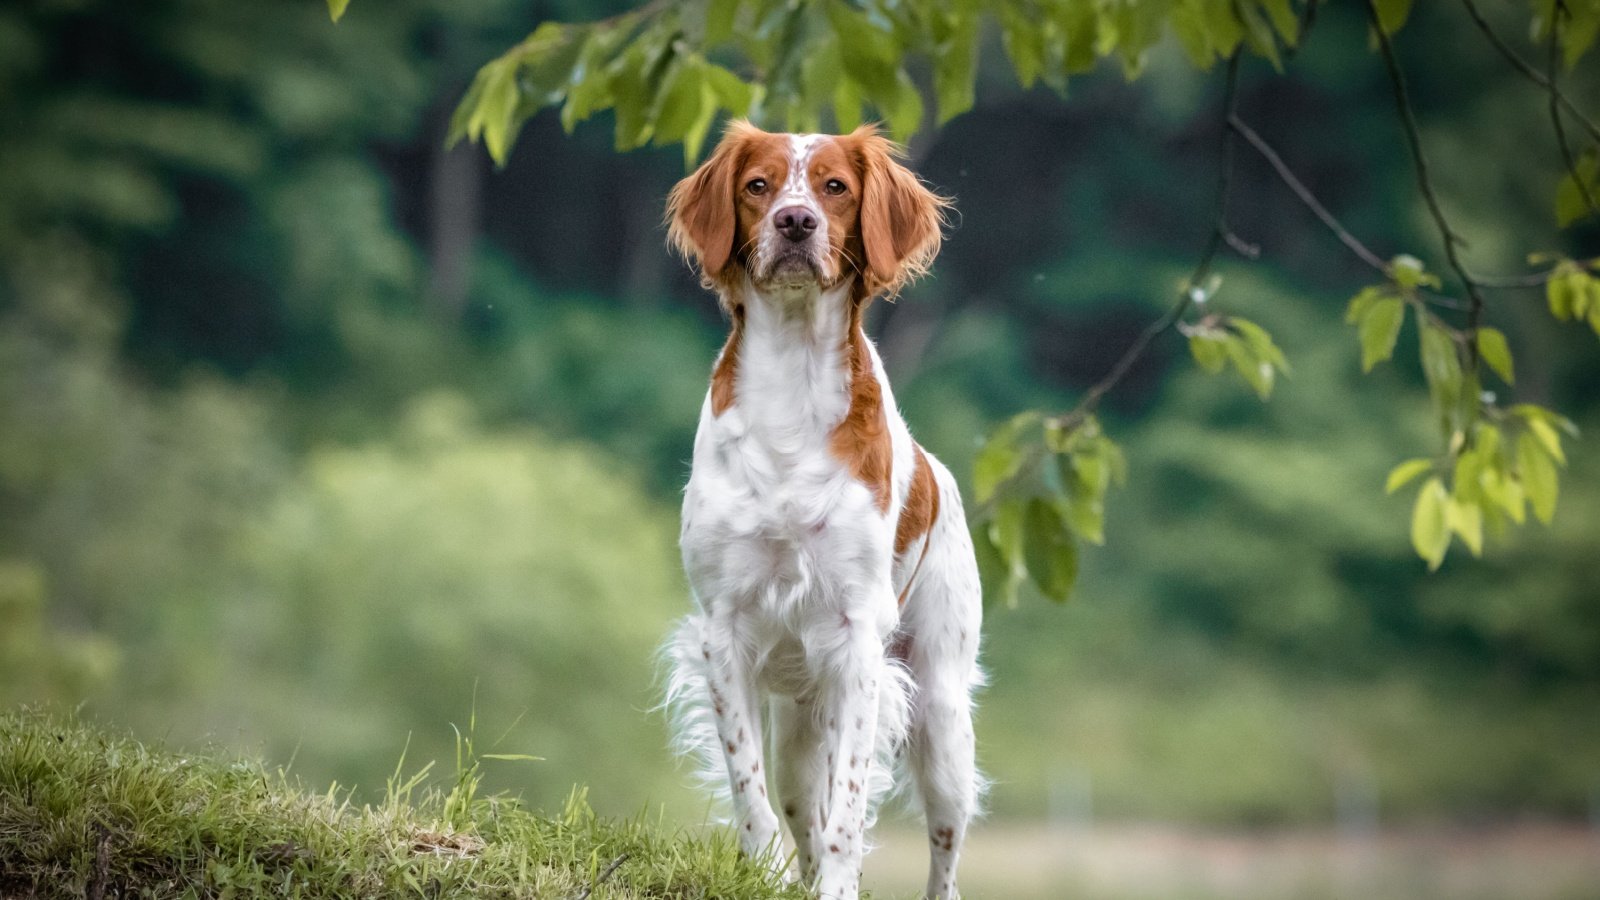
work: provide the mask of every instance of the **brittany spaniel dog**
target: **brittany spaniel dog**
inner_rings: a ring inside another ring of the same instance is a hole
[[[697,609],[683,620],[669,646],[668,704],[674,710],[680,746],[702,752],[712,782],[727,786],[743,851],[789,874],[774,798],[787,822],[800,877],[826,900],[857,898],[866,831],[881,796],[907,769],[921,799],[931,844],[928,897],[955,900],[957,857],[984,784],[975,768],[971,694],[983,679],[977,661],[981,608],[979,577],[956,483],[948,470],[913,440],[897,409],[878,354],[861,326],[867,304],[925,272],[939,248],[947,204],[896,161],[897,148],[870,127],[842,136],[775,134],[733,123],[709,160],[674,188],[668,202],[669,238],[717,293],[732,324],[702,405],[682,514],[680,545]]]

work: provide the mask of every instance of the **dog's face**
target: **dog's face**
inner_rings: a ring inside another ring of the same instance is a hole
[[[740,121],[732,124],[710,159],[673,189],[668,205],[670,241],[688,256],[694,257],[708,285],[727,285],[747,274],[757,288],[765,291],[816,286],[826,289],[859,277],[866,293],[893,292],[926,269],[939,249],[943,210],[949,203],[931,192],[895,159],[895,146],[867,126],[843,136],[772,134]]]

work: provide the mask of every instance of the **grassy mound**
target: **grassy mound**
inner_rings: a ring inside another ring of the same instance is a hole
[[[249,761],[183,755],[156,749],[79,724],[31,712],[0,714],[0,897],[124,897],[479,898],[801,898],[740,858],[734,843],[721,834],[690,836],[644,818],[607,822],[591,812],[579,788],[558,816],[538,816],[505,796],[479,796],[480,769],[468,736],[460,742],[455,777],[442,784],[427,779],[430,766],[408,778],[392,778],[381,804],[357,805],[337,786],[322,794],[307,794],[289,777]]]

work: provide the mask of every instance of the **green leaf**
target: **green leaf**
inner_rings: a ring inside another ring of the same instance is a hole
[[[1566,462],[1559,435],[1547,420],[1543,418],[1528,418],[1527,425],[1529,431],[1552,459],[1565,466]]]
[[[1169,22],[1175,35],[1194,66],[1202,71],[1209,70],[1218,55],[1216,49],[1212,44],[1209,32],[1205,26],[1201,11],[1197,4],[1184,3],[1173,8],[1169,18]]]
[[[1460,358],[1453,340],[1450,335],[1437,325],[1425,324],[1420,330],[1420,341],[1423,369],[1435,406],[1440,413],[1448,432],[1456,429],[1457,405],[1462,395],[1463,382]]]
[[[1579,270],[1570,260],[1559,263],[1546,282],[1546,293],[1549,307],[1553,316],[1560,321],[1568,321],[1574,317],[1575,297],[1583,293],[1587,276]]]
[[[1271,338],[1270,333],[1252,321],[1236,316],[1229,316],[1226,323],[1243,337],[1258,359],[1269,363],[1276,369],[1287,374],[1289,370],[1287,359]]]
[[[1029,501],[1026,514],[1026,536],[1023,549],[1027,567],[1032,578],[1044,595],[1059,603],[1068,599],[1077,575],[1078,561],[1076,547],[1056,506],[1042,498],[1035,498]]]
[[[1404,305],[1401,299],[1393,297],[1383,297],[1370,304],[1365,310],[1358,327],[1358,334],[1362,351],[1362,372],[1369,372],[1377,363],[1391,358],[1404,317]]]
[[[576,65],[581,57],[589,27],[546,22],[540,25],[518,48],[520,89],[523,95],[521,105],[529,114],[545,106],[560,102],[564,96]]]
[[[707,0],[704,30],[704,46],[708,48],[727,40],[732,37],[739,0]]]
[[[714,121],[718,107],[716,91],[703,77],[701,81],[700,112],[696,119],[690,124],[683,137],[684,160],[686,169],[692,169],[699,158],[704,139]]]
[[[1441,284],[1438,277],[1427,272],[1423,263],[1415,257],[1408,254],[1400,254],[1391,259],[1388,270],[1396,284],[1409,293],[1420,286],[1438,288]]]
[[[1243,339],[1233,338],[1228,341],[1226,346],[1229,358],[1237,372],[1252,388],[1263,401],[1269,399],[1275,382],[1275,371],[1271,363],[1258,357]]]
[[[998,487],[1016,473],[1023,459],[1022,454],[1018,449],[1002,442],[997,438],[992,438],[979,452],[974,461],[974,496],[978,503],[988,502]]]
[[[1029,88],[1037,81],[1044,70],[1044,49],[1042,45],[1042,31],[1038,23],[1026,17],[1011,3],[1003,2],[997,5],[1003,48],[1011,62],[1022,87]]]
[[[1418,493],[1413,512],[1411,528],[1411,540],[1416,553],[1429,564],[1429,570],[1436,570],[1440,565],[1448,547],[1451,532],[1448,517],[1449,496],[1440,478],[1432,477],[1424,484]]]
[[[1408,17],[1412,3],[1411,0],[1372,0],[1377,13],[1377,18],[1379,26],[1385,35],[1392,35],[1404,25]]]
[[[961,15],[948,39],[941,43],[935,50],[934,83],[937,108],[936,124],[942,126],[955,117],[973,107],[978,28],[976,16]]]
[[[1527,421],[1540,420],[1574,438],[1579,437],[1579,429],[1571,420],[1548,409],[1532,404],[1516,404],[1509,409],[1511,413]]]
[[[1426,458],[1415,458],[1401,463],[1391,470],[1387,478],[1385,489],[1386,494],[1392,494],[1419,475],[1433,467],[1433,461]]]
[[[1349,302],[1345,315],[1345,323],[1352,325],[1358,324],[1365,316],[1373,304],[1384,298],[1392,295],[1385,286],[1369,286],[1361,291]]]
[[[1519,479],[1537,517],[1545,524],[1549,524],[1554,514],[1558,495],[1558,475],[1553,461],[1530,432],[1519,436],[1517,447],[1517,462]]]
[[[892,35],[879,27],[868,17],[841,0],[829,0],[826,11],[838,41],[844,72],[862,86],[867,96],[874,101],[897,94],[896,74],[899,64],[899,50]]]
[[[503,57],[485,65],[483,72],[486,76],[477,110],[468,125],[469,134],[473,132],[473,122],[477,123],[485,147],[498,167],[505,164],[515,132],[514,114],[519,98],[517,79],[517,61],[510,57]]]
[[[1073,74],[1087,72],[1093,69],[1097,61],[1096,44],[1098,28],[1098,17],[1093,4],[1078,2],[1054,3],[1054,23],[1056,33],[1060,35],[1062,48],[1061,63],[1065,73]]]
[[[923,110],[922,96],[906,71],[900,70],[896,74],[896,91],[891,97],[881,98],[873,97],[872,101],[885,118],[890,135],[893,139],[902,143],[909,141],[921,125]]]
[[[1484,469],[1484,459],[1476,447],[1460,453],[1457,458],[1453,476],[1453,491],[1455,499],[1462,502],[1477,502],[1482,496],[1482,473]]]
[[[617,151],[627,151],[643,145],[649,140],[652,127],[650,112],[653,106],[653,96],[648,77],[648,67],[642,53],[634,51],[640,49],[636,46],[622,56],[623,64],[611,80],[613,108],[615,120],[614,145]]]
[[[1008,607],[1014,608],[1017,604],[1017,590],[1026,574],[1022,545],[1024,533],[1024,501],[1018,497],[998,504],[990,528],[990,538],[1005,565],[1005,573],[1001,582],[999,595]]]
[[[1568,172],[1558,184],[1555,201],[1555,213],[1559,228],[1564,228],[1592,213],[1580,182],[1587,190],[1588,197],[1600,204],[1600,167],[1600,151],[1590,150],[1577,161],[1572,172]]]
[[[745,82],[730,70],[712,63],[704,63],[702,67],[703,76],[708,87],[712,89],[718,103],[736,117],[748,115],[751,107],[760,96],[760,87]]]
[[[1507,341],[1503,333],[1496,329],[1488,327],[1480,327],[1477,332],[1477,347],[1480,356],[1500,378],[1508,384],[1515,384],[1512,358]]]
[[[1257,0],[1267,12],[1285,45],[1292,47],[1297,44],[1299,37],[1299,21],[1292,9],[1289,0]]]
[[[535,756],[526,754],[504,754],[486,753],[479,756],[484,759],[489,759],[509,761],[545,761],[544,757]]]
[[[709,116],[703,116],[703,102],[707,93],[701,68],[692,59],[678,59],[671,64],[659,88],[652,117],[654,121],[652,141],[659,146],[678,142],[683,139],[699,119],[704,118],[709,122]]]
[[[1562,49],[1563,64],[1568,71],[1572,70],[1578,61],[1593,44],[1600,31],[1600,6],[1592,3],[1566,3],[1567,18],[1560,34]]]
[[[563,128],[569,135],[579,122],[584,121],[595,112],[611,105],[613,101],[609,64],[611,57],[624,37],[622,27],[597,29],[586,36],[573,71],[560,117]]]
[[[974,459],[974,499],[981,504],[989,501],[1002,484],[1015,475],[1025,459],[1025,455],[1018,445],[1019,440],[1028,429],[1036,427],[1043,417],[1038,411],[1027,411],[1014,416],[995,431]]]
[[[1527,497],[1522,483],[1498,467],[1486,472],[1485,495],[1507,513],[1510,518],[1519,525],[1525,522]]]
[[[1111,465],[1098,446],[1092,448],[1087,447],[1070,454],[1067,458],[1070,464],[1072,473],[1070,487],[1102,497],[1111,481]]]
[[[833,103],[836,127],[841,134],[852,131],[863,122],[862,108],[864,100],[856,83],[851,78],[841,78],[836,86]]]
[[[1104,545],[1104,498],[1108,481],[1117,474],[1116,469],[1120,455],[1119,450],[1116,456],[1087,453],[1075,453],[1057,457],[1058,470],[1067,490],[1067,506],[1064,512],[1067,525],[1081,538],[1097,545]]]
[[[1481,556],[1483,544],[1483,511],[1476,501],[1464,500],[1459,497],[1452,497],[1449,503],[1447,513],[1451,530],[1462,538],[1463,542],[1475,557]]]
[[[345,12],[350,0],[327,0],[327,3],[331,20],[336,23],[341,19]]]
[[[1212,330],[1202,330],[1189,335],[1189,344],[1192,354],[1198,365],[1209,374],[1219,374],[1227,364],[1227,355],[1226,344],[1228,339],[1225,334]]]
[[[1247,3],[1241,2],[1235,4],[1235,9],[1244,27],[1245,41],[1252,51],[1264,58],[1278,71],[1283,71],[1275,39],[1271,27],[1256,7]]]

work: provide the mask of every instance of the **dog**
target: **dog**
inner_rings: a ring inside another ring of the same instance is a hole
[[[983,680],[977,660],[982,611],[979,576],[957,486],[949,471],[914,441],[896,408],[881,360],[861,324],[873,298],[893,295],[928,268],[940,247],[948,200],[931,191],[898,161],[900,150],[869,125],[842,136],[775,134],[735,121],[707,161],[673,188],[667,203],[668,241],[697,267],[705,287],[715,290],[731,324],[702,405],[682,511],[680,548],[696,607],[670,639],[667,696],[682,750],[699,752],[715,784],[726,787],[743,852],[803,881],[827,900],[857,898],[867,829],[896,774],[909,774],[924,811],[931,847],[927,897],[957,900],[956,871],[962,843],[985,787],[976,765],[971,697]],[[778,800],[792,840],[795,872],[785,854],[774,799]]]

